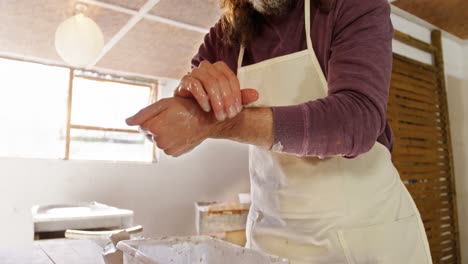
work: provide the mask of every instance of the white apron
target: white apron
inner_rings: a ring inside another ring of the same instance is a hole
[[[370,151],[353,159],[338,157],[322,159],[311,157],[300,157],[266,150],[251,146],[250,151],[250,167],[252,204],[247,225],[247,247],[290,259],[292,264],[344,263],[363,264],[423,264],[432,263],[425,231],[417,209],[391,161],[391,154],[385,146],[377,142]],[[256,88],[260,94],[260,100],[254,106],[276,106],[295,105],[327,96],[327,82],[314,52],[310,35],[310,0],[305,0],[305,20],[308,50],[267,60],[250,66],[242,67],[245,48],[240,49],[238,75],[242,87]],[[281,146],[279,143],[273,150],[280,150]]]

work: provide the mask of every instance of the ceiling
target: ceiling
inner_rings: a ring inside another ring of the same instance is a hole
[[[0,57],[25,58],[55,64],[64,65],[54,49],[54,36],[57,26],[64,20],[74,14],[77,1],[85,3],[88,7],[85,14],[95,20],[103,30],[106,46],[98,61],[90,69],[106,72],[154,78],[180,78],[190,69],[190,60],[197,50],[207,31],[219,18],[221,14],[217,0],[44,0],[38,1],[17,0],[13,1],[0,1]],[[414,14],[464,39],[468,38],[467,18],[468,14],[468,0],[397,0],[392,3],[404,10]]]
[[[54,37],[57,27],[61,22],[74,14],[76,2],[83,2],[89,7],[84,13],[93,19],[101,28],[103,32],[106,46],[99,60],[91,69],[102,71],[155,78],[181,78],[190,68],[190,60],[196,52],[206,33],[210,27],[214,25],[221,15],[217,0],[75,0],[42,0],[33,5],[30,0],[16,0],[14,1],[0,1],[0,56],[18,58],[30,58],[62,65],[64,64],[55,50],[54,43]],[[141,14],[137,13],[146,4],[147,10]]]
[[[468,0],[395,0],[392,4],[446,31],[462,39],[467,40],[468,38]]]

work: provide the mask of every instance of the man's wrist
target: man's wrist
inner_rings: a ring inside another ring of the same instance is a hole
[[[226,119],[225,121],[219,122],[221,121],[216,121],[213,125],[212,129],[209,133],[209,138],[216,139],[226,139],[239,141],[238,136],[236,136],[236,131],[238,131],[238,125],[244,117],[246,113],[244,111],[240,113],[235,117],[231,119]]]
[[[271,108],[247,108],[235,117],[222,122],[218,122],[214,123],[209,132],[209,138],[218,139],[226,139],[258,146],[270,149],[273,143],[273,114]]]

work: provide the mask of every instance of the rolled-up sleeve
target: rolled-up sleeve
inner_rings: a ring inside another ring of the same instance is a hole
[[[274,120],[274,137],[275,144],[281,144],[283,152],[304,156],[315,156],[326,157],[339,155],[349,157],[354,157],[370,150],[378,138],[384,131],[387,125],[386,114],[391,74],[392,58],[392,44],[393,29],[390,19],[390,6],[386,0],[347,0],[338,2],[335,12],[336,22],[333,31],[327,75],[328,87],[328,96],[322,99],[311,101],[298,105],[273,108]]]

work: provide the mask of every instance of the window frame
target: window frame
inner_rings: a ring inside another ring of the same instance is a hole
[[[79,78],[101,82],[110,82],[138,86],[150,89],[148,104],[151,104],[157,101],[158,97],[158,81],[140,80],[132,80],[121,77],[113,76],[108,74],[104,75],[93,71],[84,70],[80,70],[81,74],[76,74],[77,70],[73,68],[70,68],[67,102],[66,122],[64,160],[70,160],[71,129],[80,130],[112,132],[117,132],[133,134],[139,134],[140,132],[136,129],[126,129],[106,127],[92,126],[77,124],[72,124],[71,120],[72,118],[73,97],[74,83],[75,78]],[[152,146],[152,163],[156,163],[158,161],[157,156],[157,150],[154,144]],[[91,74],[96,76],[90,76],[86,74]],[[129,161],[119,161],[122,162],[131,162]]]

